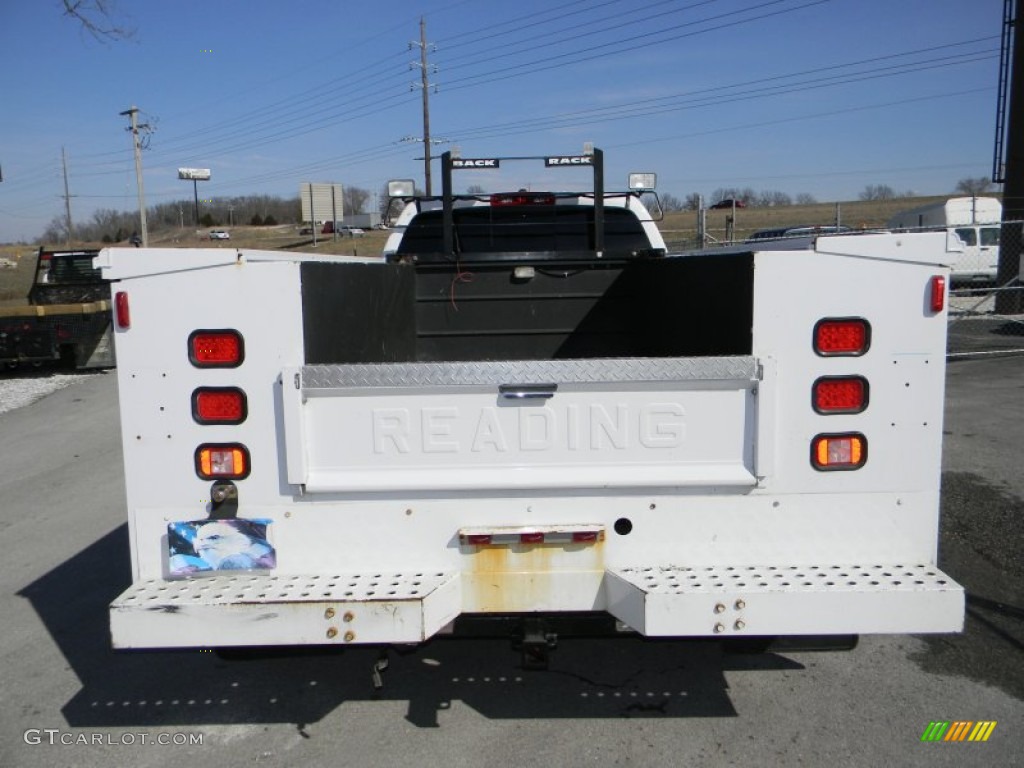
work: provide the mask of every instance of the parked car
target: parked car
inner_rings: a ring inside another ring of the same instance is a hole
[[[230,235],[227,231],[219,230],[213,230],[209,232],[208,236],[210,240],[226,240],[230,239]]]
[[[352,237],[361,236],[365,235],[365,231],[360,228],[333,222],[327,220],[322,229],[321,234],[333,234],[336,230],[339,235],[346,235]]]
[[[744,201],[737,199],[736,200],[729,198],[720,201],[710,206],[710,209],[715,210],[737,208],[745,208],[746,204]]]

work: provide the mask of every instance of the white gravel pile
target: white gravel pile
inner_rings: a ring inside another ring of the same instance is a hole
[[[29,373],[14,372],[9,374],[0,375],[0,413],[4,413],[30,404],[49,394],[86,378],[89,374],[67,374],[43,372]]]

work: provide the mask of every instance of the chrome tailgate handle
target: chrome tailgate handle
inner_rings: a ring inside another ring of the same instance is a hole
[[[544,400],[552,398],[556,393],[558,385],[554,383],[548,384],[505,384],[499,385],[499,396],[504,400],[514,401],[533,400]]]

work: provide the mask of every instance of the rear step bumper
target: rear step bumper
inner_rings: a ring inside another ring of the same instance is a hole
[[[646,636],[727,636],[958,632],[963,630],[964,588],[933,565],[866,565],[764,566],[734,566],[661,568],[647,567],[609,569],[605,581],[609,613]]]
[[[733,637],[784,635],[958,632],[963,628],[964,592],[958,584],[932,565],[808,566],[626,567],[605,570],[603,585],[608,613],[646,636]],[[293,576],[241,573],[178,581],[153,580],[136,583],[110,605],[111,631],[114,647],[127,648],[420,643],[438,633],[463,611],[460,572],[410,572]]]
[[[409,571],[401,573],[372,572],[368,573],[306,576],[267,575],[248,572],[179,581],[150,580],[136,583],[110,605],[111,632],[114,648],[196,647],[406,643],[423,642],[451,622],[462,611],[459,573]]]

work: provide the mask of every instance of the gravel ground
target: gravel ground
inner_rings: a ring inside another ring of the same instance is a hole
[[[104,375],[105,372],[87,373],[58,373],[50,371],[40,370],[31,372],[15,371],[0,374],[0,413],[4,413],[30,404],[58,390],[94,375]]]

